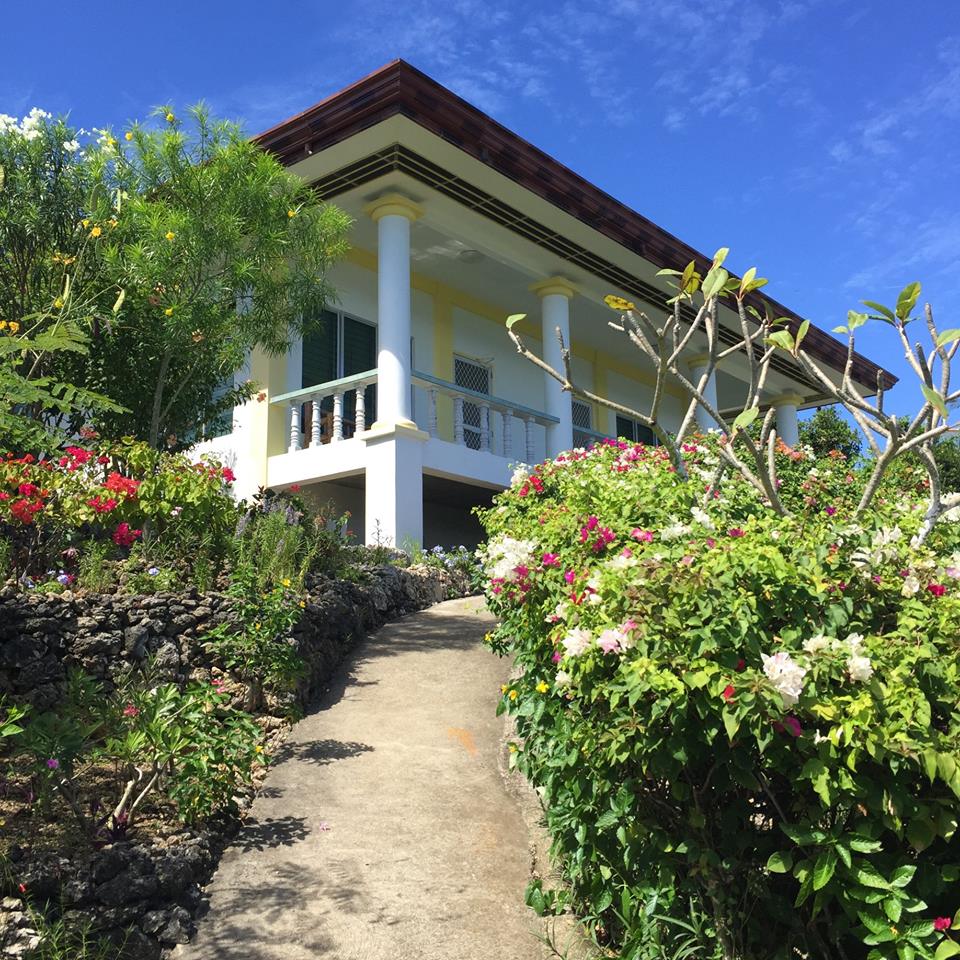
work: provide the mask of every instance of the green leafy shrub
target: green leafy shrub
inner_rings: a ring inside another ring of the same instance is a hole
[[[73,583],[78,569],[91,575],[93,590],[110,582],[103,565],[109,556],[122,557],[142,539],[162,543],[168,557],[188,566],[198,557],[220,564],[229,550],[238,510],[229,490],[233,472],[210,462],[194,463],[184,456],[160,453],[142,443],[123,441],[95,448],[68,446],[59,456],[38,458],[31,454],[0,459],[0,540],[6,540],[14,574],[29,579],[62,577],[61,584]]]
[[[228,593],[233,601],[236,622],[220,624],[208,633],[207,647],[217,651],[226,666],[246,687],[244,709],[252,711],[261,707],[265,688],[275,693],[289,692],[303,672],[303,661],[292,644],[290,632],[301,616],[304,603],[288,578],[264,590],[263,572],[246,561],[234,568]]]
[[[261,731],[249,715],[232,708],[220,682],[188,685],[184,690],[174,684],[149,685],[144,677],[133,678],[109,695],[96,680],[76,671],[69,676],[66,694],[56,708],[29,717],[13,746],[31,760],[34,795],[49,814],[57,797],[62,800],[91,844],[123,838],[134,825],[147,800],[168,805],[179,820],[190,822],[233,808],[237,788],[251,780],[253,769],[262,760]]]
[[[767,510],[740,476],[729,477],[704,505],[699,501],[717,467],[717,439],[692,438],[682,450],[692,482],[682,481],[665,450],[620,442],[568,454],[519,476],[483,516],[490,539],[485,553],[488,599],[501,622],[491,640],[496,651],[513,654],[523,674],[503,691],[501,707],[515,714],[520,740],[513,759],[543,793],[548,825],[581,913],[623,958],[642,958],[651,935],[649,900],[666,889],[677,906],[693,900],[711,919],[718,951],[724,958],[945,958],[960,953],[952,938],[960,866],[956,803],[960,795],[959,524],[941,522],[922,545],[913,538],[923,522],[926,475],[902,461],[887,476],[868,516],[852,519],[865,479],[840,453],[823,459],[781,446],[775,460],[786,517]]]

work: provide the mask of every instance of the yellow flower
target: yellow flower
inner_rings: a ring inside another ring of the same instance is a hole
[[[293,209],[289,209],[287,212],[288,218],[293,218],[297,215],[297,211]]]
[[[502,694],[506,692],[508,688],[508,684],[502,684],[500,689]]]
[[[165,118],[168,123],[173,123],[175,120],[175,116],[172,112],[168,112]]]
[[[116,218],[111,218],[108,222],[108,224],[111,228],[115,228],[118,224],[118,222]]]
[[[305,601],[301,600],[299,601],[299,605],[301,608],[305,608],[306,604]]]
[[[168,241],[172,241],[175,237],[175,236],[174,232],[170,231],[168,231],[165,235],[165,239]]]
[[[3,320],[1,321],[0,322],[0,330],[2,330],[6,329],[7,325],[7,321]]]
[[[290,587],[292,581],[288,578],[284,578],[281,582],[283,587]]]
[[[260,630],[261,628],[261,623],[257,621],[254,625],[254,629],[256,630]]]
[[[540,681],[536,686],[536,690],[541,694],[546,693],[549,689],[549,685],[544,681]]]
[[[8,328],[13,335],[19,332],[20,326],[19,322],[13,321],[9,321]]]
[[[131,131],[127,131],[124,136],[127,141],[131,141],[133,138],[133,134]]]
[[[84,228],[88,227],[90,222],[89,219],[84,219],[80,222]]]
[[[165,316],[170,317],[173,315],[174,311],[172,307],[167,307],[164,311]]]
[[[101,226],[94,226],[90,231],[90,235],[95,238],[100,236],[102,232]]]
[[[55,309],[61,309],[64,304],[62,298],[58,297],[54,300],[53,305]]]
[[[518,693],[515,689],[511,689],[508,694],[508,696],[511,701],[515,701],[518,697]]]
[[[258,744],[255,748],[255,753],[260,754],[263,752],[263,747],[259,745]]]
[[[508,745],[508,749],[510,753],[516,753],[518,748],[515,744],[511,743]]]

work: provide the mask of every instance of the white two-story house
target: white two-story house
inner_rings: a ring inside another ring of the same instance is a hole
[[[530,346],[559,364],[559,351],[553,331],[559,327],[572,349],[574,374],[585,387],[635,408],[648,404],[653,377],[642,356],[608,325],[611,316],[601,299],[611,293],[629,297],[651,314],[664,311],[668,288],[656,271],[695,260],[705,270],[708,259],[594,186],[403,61],[396,61],[259,136],[257,142],[354,218],[351,254],[330,275],[340,299],[327,310],[321,332],[296,344],[286,357],[253,356],[239,376],[259,382],[262,397],[235,410],[230,431],[201,445],[234,466],[239,494],[247,497],[261,485],[281,490],[297,485],[306,496],[351,510],[357,538],[399,545],[476,543],[480,530],[470,510],[509,483],[515,462],[531,463],[605,436],[649,441],[643,426],[572,397],[514,350],[504,327],[508,314],[527,313],[520,329]],[[797,440],[797,410],[825,402],[822,390],[787,358],[779,359],[767,385],[766,405],[776,405],[779,433],[788,444]],[[721,410],[741,410],[745,398],[746,362],[733,356],[716,374],[713,386]],[[806,348],[830,369],[842,370],[846,347],[821,330],[810,328]],[[896,379],[858,354],[852,374],[866,395],[875,392],[878,374],[889,388]],[[703,360],[694,346],[686,362],[694,373]],[[667,413],[679,423],[681,402],[676,394]],[[787,308],[776,309],[800,323]]]

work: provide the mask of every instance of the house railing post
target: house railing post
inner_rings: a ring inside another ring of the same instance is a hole
[[[290,431],[288,452],[291,453],[298,451],[301,445],[300,428],[301,415],[299,402],[292,402],[290,405]]]
[[[438,434],[437,400],[438,394],[436,388],[428,390],[428,432],[432,438],[436,438]]]
[[[456,396],[454,399],[454,441],[462,446],[465,442],[464,437],[463,396]]]
[[[513,410],[508,408],[504,411],[502,416],[503,424],[503,432],[502,445],[504,458],[512,456],[513,434]]]
[[[355,423],[354,434],[365,431],[366,427],[365,418],[365,394],[366,386],[362,384],[355,390]]]
[[[527,416],[524,419],[525,446],[526,448],[526,462],[531,465],[534,461],[533,424],[533,417]]]
[[[311,447],[319,447],[322,443],[322,408],[321,410],[322,402],[320,398],[313,398],[311,402]]]
[[[479,403],[480,427],[480,449],[483,451],[490,451],[489,404]]]
[[[333,411],[333,421],[332,442],[338,442],[343,440],[343,401],[344,395],[342,391],[338,391],[334,394]]]

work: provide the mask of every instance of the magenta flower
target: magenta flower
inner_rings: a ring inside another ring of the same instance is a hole
[[[933,923],[935,931],[945,931],[951,928],[952,924],[951,918],[947,917],[939,917],[934,919]]]
[[[944,585],[932,583],[927,585],[927,589],[933,596],[938,598],[943,596],[946,592],[946,588]]]
[[[728,535],[732,538],[739,538],[744,536],[745,532],[740,528],[732,528],[728,530]]]
[[[46,766],[51,770],[55,770],[59,768],[60,764],[59,760],[55,758],[51,758],[46,761]]]
[[[647,531],[636,528],[632,530],[630,535],[632,539],[643,542],[652,542],[654,538],[654,535],[652,531]]]
[[[555,650],[551,658],[553,663],[559,663],[562,658],[562,655],[559,650]]]
[[[828,516],[832,516],[836,514],[837,508],[833,506],[829,506],[825,508],[825,512]]]
[[[576,578],[576,573],[572,570],[567,570],[564,575],[564,578],[567,583],[572,585]]]
[[[795,737],[799,737],[802,733],[802,726],[795,716],[790,715],[784,718],[783,725],[787,731],[791,733]]]
[[[543,567],[550,567],[559,566],[560,559],[558,554],[548,553],[543,553],[542,562]]]

